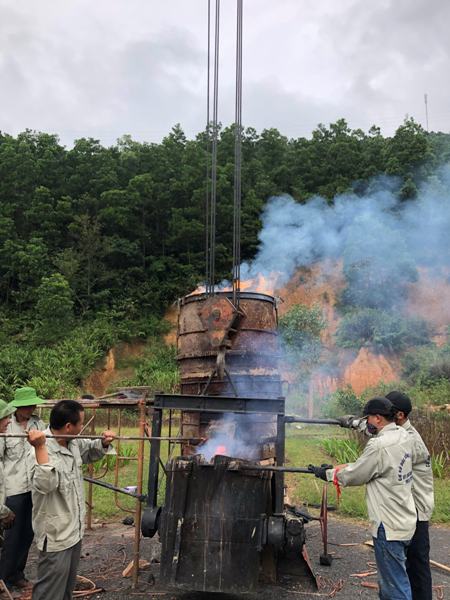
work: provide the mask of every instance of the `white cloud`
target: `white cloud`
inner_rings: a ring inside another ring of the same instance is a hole
[[[66,144],[81,136],[99,137],[106,144],[127,132],[137,139],[158,140],[178,121],[191,137],[205,125],[206,29],[206,0],[168,0],[164,4],[153,0],[98,0],[94,3],[84,0],[41,0],[37,2],[0,0],[0,87],[2,91],[0,129],[14,134],[28,127],[58,133]],[[308,135],[318,122],[328,123],[344,116],[352,126],[366,128],[379,123],[385,133],[391,133],[408,113],[424,123],[423,93],[428,92],[431,128],[450,131],[449,91],[450,41],[447,30],[450,19],[450,4],[442,0],[379,0],[376,4],[359,0],[301,0],[244,0],[244,121],[246,125],[281,128],[282,133],[292,136]],[[234,91],[235,0],[222,0],[220,119],[226,124],[233,119]]]

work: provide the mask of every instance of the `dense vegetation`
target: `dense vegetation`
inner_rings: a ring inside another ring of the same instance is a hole
[[[72,393],[101,354],[118,339],[158,334],[157,320],[171,301],[192,289],[204,276],[204,219],[206,158],[206,132],[201,133],[193,140],[188,140],[178,125],[159,143],[137,143],[126,135],[108,149],[93,139],[80,139],[69,149],[62,146],[56,135],[26,131],[15,137],[0,132],[0,340],[3,346],[0,367],[0,392],[8,397],[14,386],[31,381],[45,395]],[[242,259],[252,259],[257,248],[261,209],[269,196],[288,192],[301,204],[318,193],[331,201],[336,194],[352,189],[357,194],[364,192],[371,177],[382,173],[398,176],[403,181],[399,194],[405,201],[415,196],[418,181],[430,177],[437,165],[450,159],[450,135],[427,133],[412,120],[406,120],[391,138],[385,138],[375,126],[368,132],[350,129],[343,119],[327,127],[319,125],[310,138],[288,139],[273,128],[258,132],[251,128],[244,129],[243,143]],[[217,277],[227,277],[231,266],[234,132],[232,127],[221,130],[218,157]],[[350,298],[346,301],[358,307],[358,298]]]

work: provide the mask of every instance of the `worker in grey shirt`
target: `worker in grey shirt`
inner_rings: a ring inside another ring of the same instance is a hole
[[[378,572],[379,596],[381,600],[411,600],[411,589],[406,570],[406,549],[415,532],[416,522],[416,514],[412,491],[412,445],[410,437],[403,428],[397,426],[394,421],[394,409],[389,399],[376,397],[369,401],[364,408],[363,415],[367,420],[367,427],[373,436],[368,442],[361,456],[353,463],[332,468],[311,466],[311,470],[319,477],[327,481],[332,481],[342,486],[353,486],[366,484],[366,499],[373,539]]]
[[[26,579],[24,573],[30,547],[33,540],[33,532],[31,520],[32,510],[31,483],[27,467],[27,457],[29,450],[29,446],[25,438],[1,438],[0,443],[0,459],[3,463],[6,489],[6,504],[15,514],[14,525],[5,533],[0,562],[0,577],[8,587],[25,587],[29,584]],[[27,430],[45,430],[45,424],[34,414],[36,407],[46,401],[38,397],[34,388],[28,387],[15,389],[14,398],[10,405],[14,408],[15,412],[7,429],[6,433],[15,434],[23,434]]]
[[[5,529],[9,529],[13,524],[15,517],[15,513],[5,505],[6,493],[4,470],[2,461],[0,461],[0,525]],[[11,420],[11,415],[15,412],[15,408],[0,398],[0,433],[6,433],[7,428]]]
[[[29,431],[29,441],[34,448],[30,453],[33,505],[33,526],[39,554],[37,573],[37,580],[33,588],[32,600],[70,600],[75,586],[84,530],[85,512],[84,487],[82,471],[82,464],[95,461],[113,450],[110,444],[116,435],[110,431],[104,431],[102,440],[58,439],[58,435],[77,435],[81,432],[84,421],[84,410],[82,405],[73,400],[62,400],[53,407],[50,416],[50,428],[45,432]],[[46,433],[57,437],[46,439]]]
[[[430,551],[429,524],[434,508],[434,488],[430,454],[418,431],[412,425],[408,417],[412,410],[412,404],[410,398],[405,394],[398,391],[392,391],[386,396],[392,403],[396,411],[395,420],[398,425],[404,428],[411,437],[413,449],[412,459],[413,467],[413,478],[412,491],[417,513],[416,531],[407,550],[407,571],[411,586],[413,600],[432,600],[433,595],[432,588],[432,580],[429,555]]]

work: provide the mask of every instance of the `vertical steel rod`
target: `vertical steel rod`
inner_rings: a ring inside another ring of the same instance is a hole
[[[140,402],[139,407],[139,436],[142,438],[138,445],[137,480],[137,494],[142,495],[143,477],[144,451],[145,417],[146,419],[145,404],[145,400]],[[142,510],[142,503],[136,499],[135,527],[134,544],[133,581],[132,586],[135,590],[138,584],[139,572],[140,544],[140,529]]]
[[[89,482],[88,485],[87,513],[87,523],[86,525],[88,530],[92,530],[92,523],[93,501],[93,484]],[[95,429],[96,409],[93,409],[93,414],[87,425],[89,425],[90,431],[91,434],[95,434]],[[92,463],[89,463],[88,468],[88,473],[90,478],[93,478],[94,472],[94,468]]]

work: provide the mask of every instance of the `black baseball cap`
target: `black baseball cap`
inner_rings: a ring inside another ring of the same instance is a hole
[[[397,391],[391,391],[385,396],[392,404],[397,411],[402,411],[407,416],[412,410],[412,404],[410,398],[405,394],[401,392]]]
[[[380,415],[392,417],[395,413],[395,409],[393,405],[390,400],[385,397],[374,397],[366,403],[363,409],[363,416],[365,417],[369,415]]]

